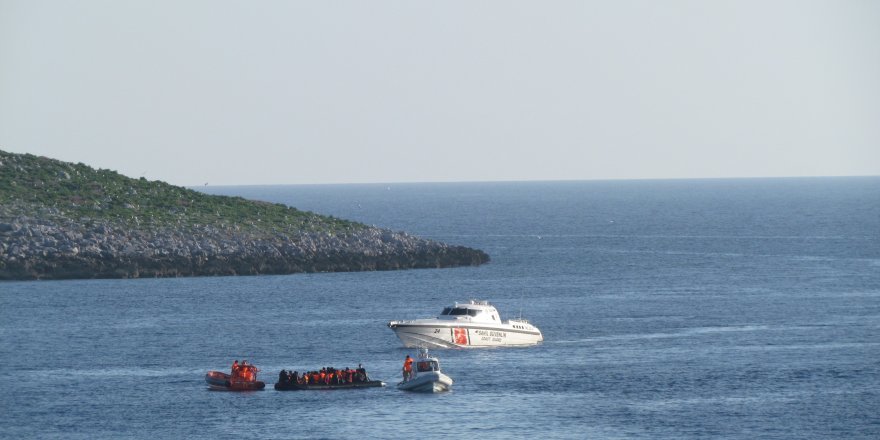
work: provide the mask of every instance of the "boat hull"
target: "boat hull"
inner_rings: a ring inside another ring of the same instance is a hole
[[[490,347],[522,347],[535,345],[543,341],[543,335],[538,331],[522,331],[506,327],[496,327],[461,325],[450,325],[440,322],[396,322],[392,321],[389,326],[401,341],[405,347],[412,348],[424,347],[431,348],[467,348]]]
[[[275,383],[274,388],[279,391],[319,390],[344,389],[369,388],[372,387],[383,387],[387,385],[384,382],[377,380],[371,381],[337,384],[301,384],[293,382],[283,383]]]
[[[408,381],[404,381],[397,384],[397,388],[404,391],[427,393],[436,393],[445,392],[451,390],[453,380],[448,376],[440,372],[430,372],[428,373],[421,373],[415,378]]]
[[[229,374],[217,371],[210,371],[205,375],[205,380],[208,385],[209,389],[219,391],[252,391],[263,390],[265,387],[265,383],[261,381],[243,381],[233,380]]]

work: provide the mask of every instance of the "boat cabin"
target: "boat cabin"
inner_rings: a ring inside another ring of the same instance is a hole
[[[501,322],[500,317],[495,307],[490,305],[487,301],[479,301],[471,300],[470,302],[463,304],[456,303],[454,306],[444,308],[437,319],[465,319],[469,317],[472,320]]]
[[[428,358],[426,359],[420,359],[416,364],[416,369],[419,373],[435,371],[440,371],[439,360],[432,358]]]

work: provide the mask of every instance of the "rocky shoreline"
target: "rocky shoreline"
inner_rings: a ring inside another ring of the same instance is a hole
[[[74,279],[244,275],[435,268],[479,265],[489,261],[489,255],[479,250],[446,244],[359,223],[299,210],[290,206],[234,197],[207,194],[163,182],[129,178],[116,172],[37,156],[0,151],[0,280]]]
[[[169,277],[277,274],[434,268],[476,265],[488,262],[489,256],[481,251],[419,238],[405,233],[370,227],[339,234],[320,232],[277,233],[269,236],[207,225],[176,228],[164,227],[133,229],[104,220],[75,222],[67,218],[49,215],[34,216],[20,215],[12,217],[0,211],[0,280]]]

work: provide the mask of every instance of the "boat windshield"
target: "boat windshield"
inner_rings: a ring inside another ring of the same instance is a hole
[[[462,315],[477,316],[480,312],[480,310],[471,309],[463,308],[452,308],[449,313],[445,313],[443,314],[455,315],[459,315],[464,316]]]
[[[435,360],[422,360],[417,363],[417,371],[422,372],[439,371],[439,363]]]
[[[452,310],[452,307],[445,307],[441,313],[441,315],[449,315]]]

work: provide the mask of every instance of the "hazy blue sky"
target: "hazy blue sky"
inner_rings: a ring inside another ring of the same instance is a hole
[[[48,156],[182,185],[223,184],[592,179],[880,174],[880,1],[701,1],[222,1],[78,1],[0,0],[0,149]]]

